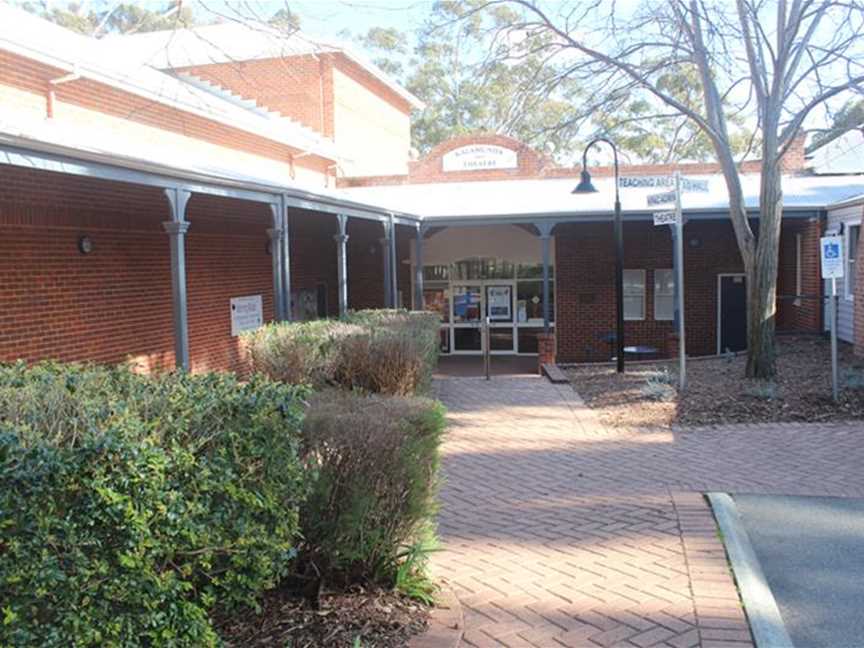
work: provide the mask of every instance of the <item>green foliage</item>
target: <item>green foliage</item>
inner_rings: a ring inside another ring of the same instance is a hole
[[[426,532],[420,532],[416,540],[399,554],[399,561],[395,576],[395,589],[405,595],[429,605],[435,604],[435,594],[438,588],[427,576],[427,564],[430,553],[437,550],[437,539],[430,525]]]
[[[546,63],[549,36],[523,31],[515,39],[506,33],[509,27],[519,22],[519,15],[510,7],[488,3],[483,0],[442,0],[434,3],[425,23],[414,39],[395,29],[374,28],[358,39],[364,47],[375,55],[375,62],[393,75],[426,104],[426,109],[412,119],[412,143],[422,154],[449,138],[467,133],[488,132],[508,135],[553,155],[564,157],[575,150],[577,124],[568,122],[574,105],[581,102],[578,85],[558,75],[558,70]]]
[[[422,595],[423,559],[428,551],[431,534],[431,520],[435,512],[440,443],[445,425],[443,407],[434,401],[417,398],[366,396],[338,390],[330,390],[314,396],[303,427],[307,463],[311,469],[311,494],[301,509],[301,525],[304,541],[301,551],[302,563],[315,566],[310,571],[326,580],[369,581],[412,588],[416,595]]]
[[[206,646],[218,643],[207,614],[216,604],[225,610],[255,604],[256,596],[286,574],[296,553],[299,505],[306,492],[299,456],[299,430],[306,391],[256,377],[244,384],[231,375],[170,375],[142,377],[123,370],[47,363],[28,367],[22,364],[0,367],[0,586],[4,621],[0,628],[0,646]]]
[[[299,323],[274,323],[248,334],[245,340],[254,369],[276,380],[294,384],[304,383],[318,387],[333,385],[375,393],[408,395],[424,389],[429,385],[437,357],[439,319],[434,313],[391,310],[368,310],[353,313],[343,320],[323,320]]]
[[[22,8],[71,30],[90,36],[99,36],[110,33],[123,34],[175,29],[195,24],[195,18],[190,8],[174,0],[167,0],[161,3],[150,3],[146,6],[136,2],[105,3],[94,7],[89,2],[71,2],[49,3],[28,1],[21,3]]]

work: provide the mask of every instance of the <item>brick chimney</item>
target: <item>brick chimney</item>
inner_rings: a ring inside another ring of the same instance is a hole
[[[783,173],[802,173],[806,170],[805,151],[806,134],[802,131],[795,137],[781,160],[781,168]]]

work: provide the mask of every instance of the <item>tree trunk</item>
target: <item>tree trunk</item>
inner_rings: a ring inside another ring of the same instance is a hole
[[[779,161],[774,153],[770,158],[766,155],[763,159],[760,193],[760,215],[755,258],[752,263],[745,263],[748,286],[748,343],[746,377],[769,380],[776,376],[776,353],[775,344],[777,281],[783,202]]]

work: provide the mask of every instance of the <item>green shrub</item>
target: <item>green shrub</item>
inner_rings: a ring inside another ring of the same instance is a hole
[[[219,643],[208,618],[210,608],[230,609],[255,604],[256,596],[286,574],[296,553],[299,503],[306,494],[299,453],[304,391],[256,377],[244,385],[231,375],[188,375],[136,376],[125,370],[43,364],[29,368],[22,364],[0,367],[0,614],[0,646],[205,646]]]
[[[346,582],[371,581],[393,585],[406,558],[418,559],[411,547],[428,546],[432,518],[435,514],[440,444],[444,426],[443,407],[434,401],[418,398],[367,396],[330,389],[313,397],[303,428],[306,459],[313,476],[310,496],[301,508],[301,527],[304,540],[301,551],[302,563],[313,566],[309,571],[326,579]]]
[[[428,388],[437,358],[439,319],[435,313],[391,310],[367,310],[352,313],[342,321],[326,320],[302,323],[278,323],[269,325],[247,335],[245,340],[253,368],[273,379],[291,383],[304,383],[318,387],[333,386],[392,395],[410,395]]]

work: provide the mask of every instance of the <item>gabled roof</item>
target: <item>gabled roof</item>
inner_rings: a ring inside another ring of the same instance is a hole
[[[248,22],[244,21],[182,29],[160,31],[126,35],[108,36],[105,40],[121,46],[126,52],[155,67],[162,69],[171,69],[212,64],[330,53],[340,53],[372,75],[416,109],[423,109],[423,102],[377,66],[349,45],[334,41],[310,37],[300,32],[287,33],[264,23]]]
[[[288,118],[264,115],[234,103],[155,68],[139,57],[126,51],[122,43],[83,36],[25,11],[0,3],[0,49],[88,78],[126,92],[260,136],[276,142],[332,160],[338,160],[335,144],[311,130]]]
[[[815,174],[851,174],[864,173],[864,125],[857,128],[850,129],[841,135],[811,150],[808,155],[809,165]]]

